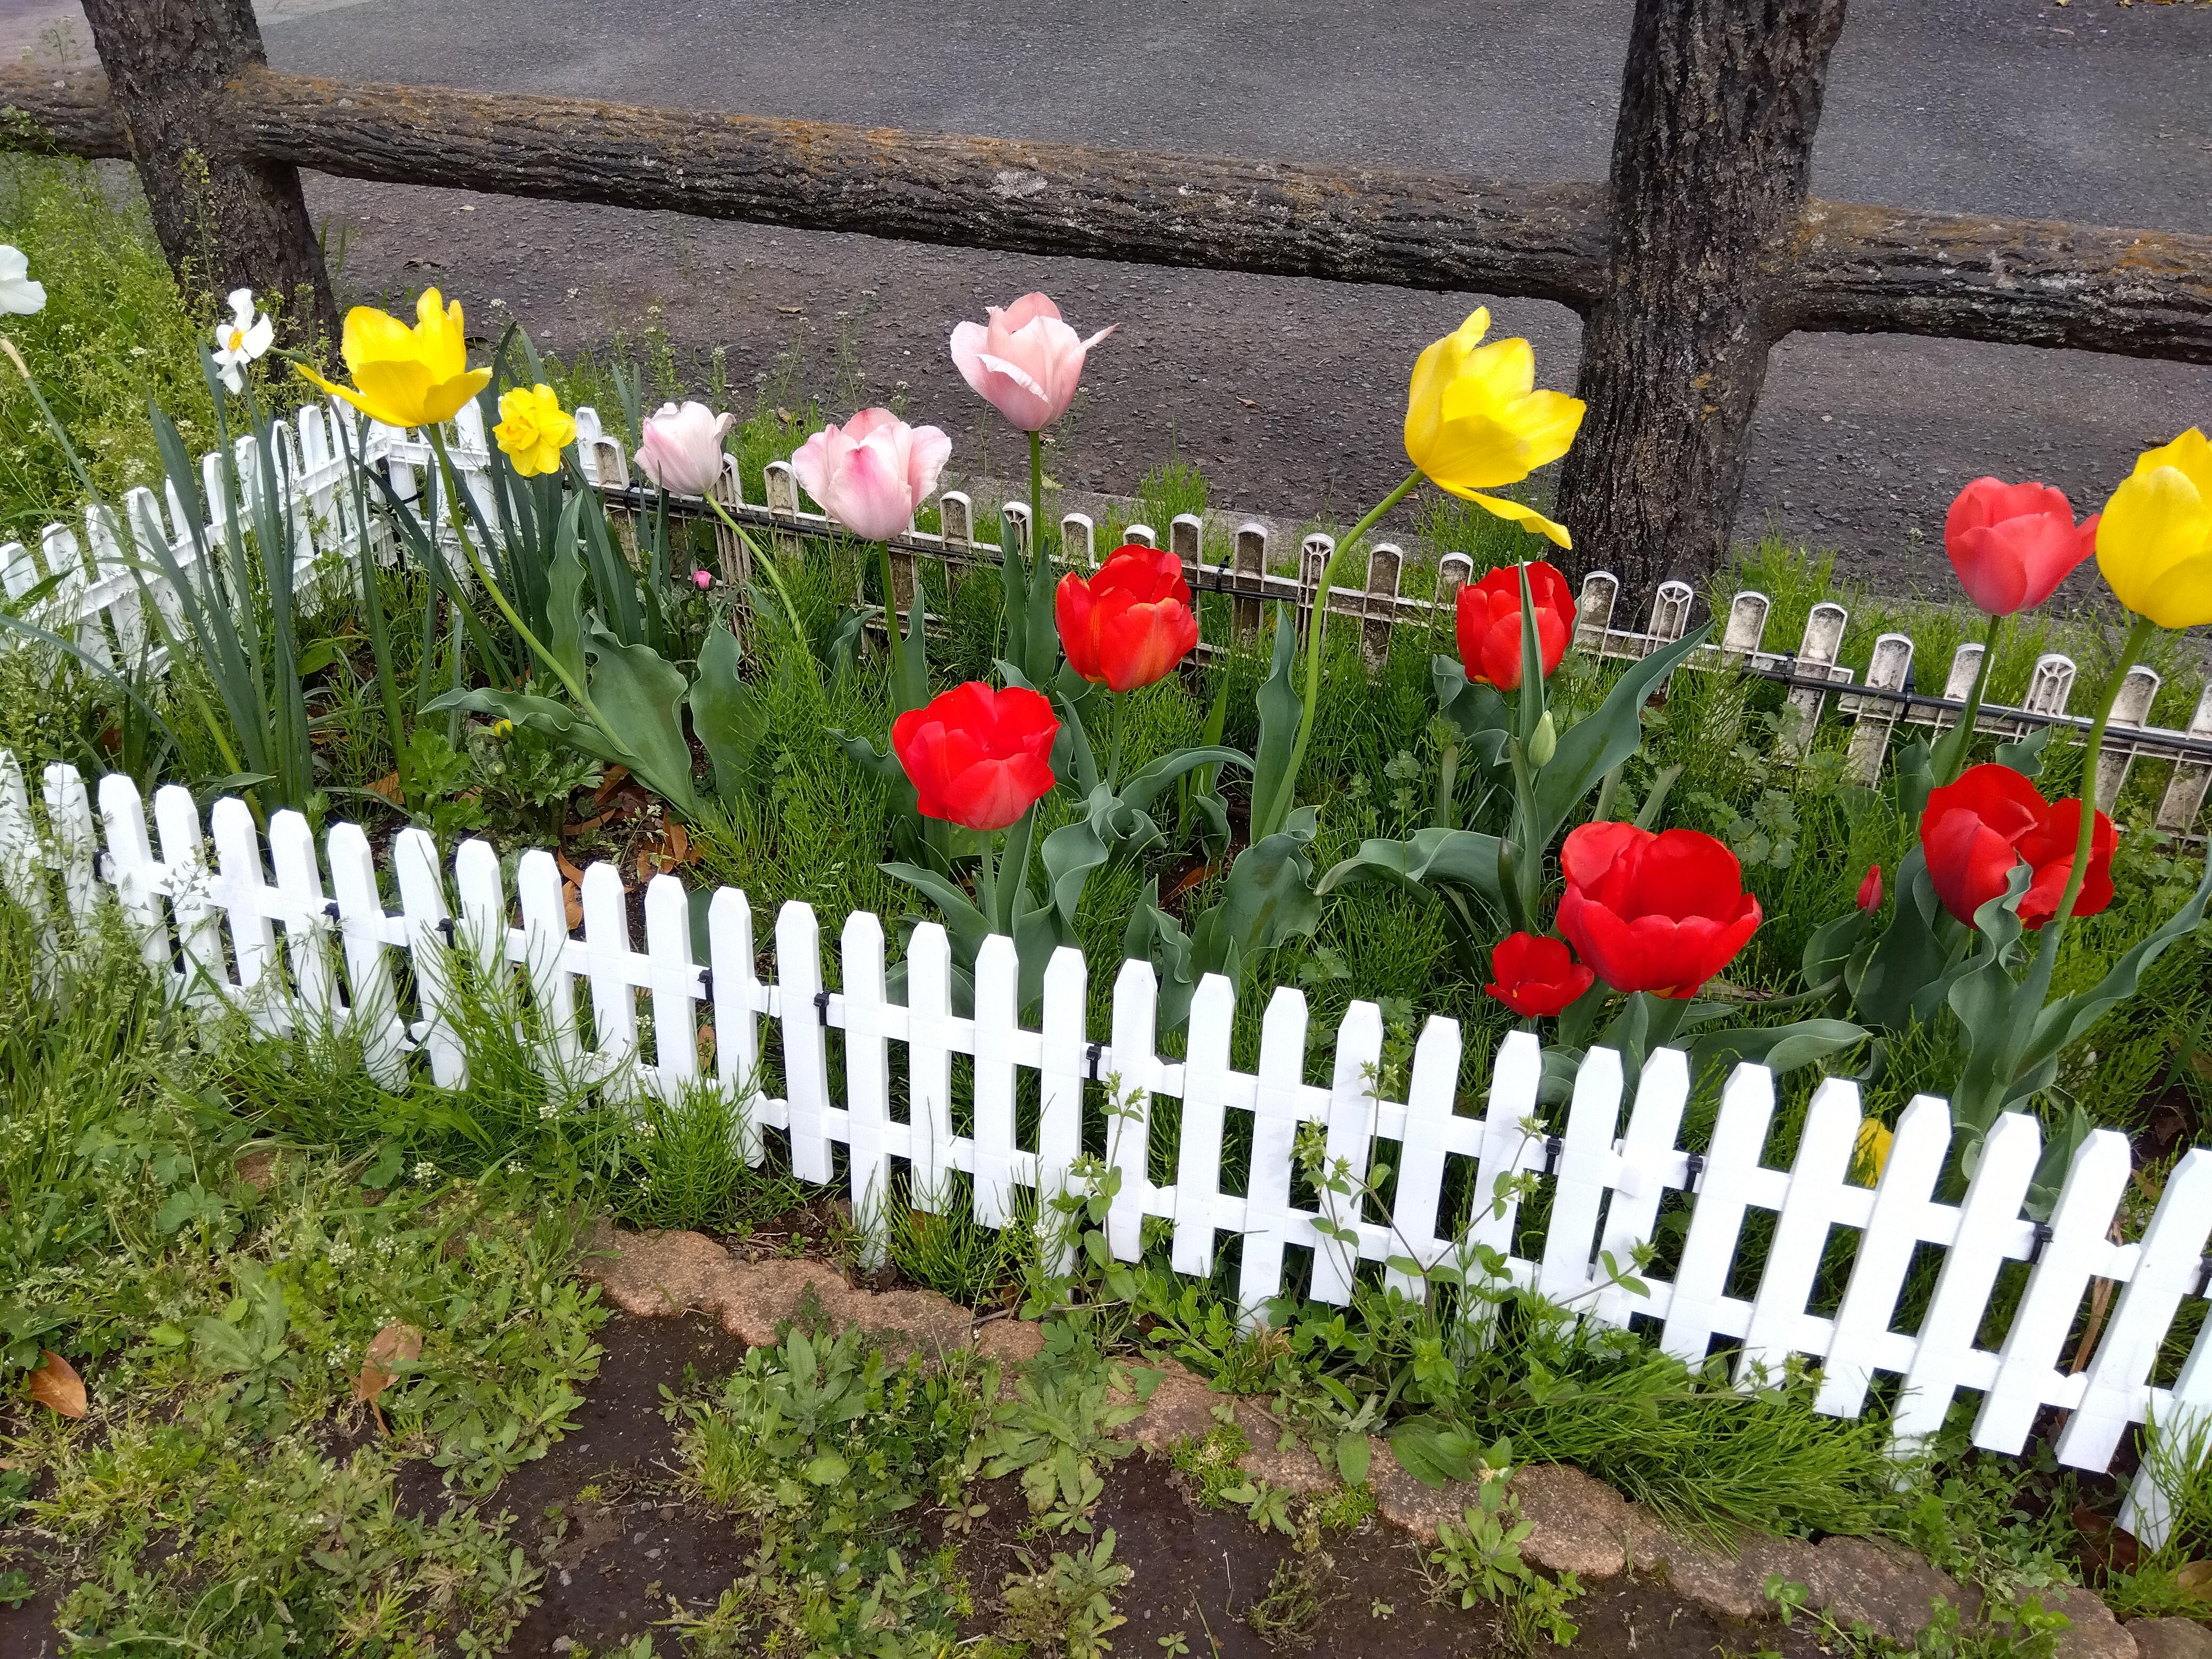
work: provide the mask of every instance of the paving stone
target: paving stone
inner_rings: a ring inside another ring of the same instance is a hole
[[[2212,1659],[2212,1629],[2197,1620],[2178,1618],[2135,1620],[2124,1627],[2135,1643],[2140,1659]]]
[[[1647,1517],[1610,1487],[1576,1468],[1551,1464],[1524,1465],[1511,1477],[1511,1488],[1532,1530],[1522,1547],[1523,1559],[1551,1572],[1573,1571],[1584,1583],[1595,1583],[1618,1575],[1635,1563],[1638,1544],[1655,1532]]]
[[[2138,1643],[2127,1626],[2121,1626],[2099,1595],[2090,1590],[2070,1587],[2039,1592],[2044,1607],[2064,1613],[2071,1622],[2069,1628],[2057,1635],[2057,1659],[2138,1659]]]
[[[1935,1598],[1941,1596],[1956,1606],[1962,1602],[1960,1585],[1909,1550],[1885,1540],[1835,1537],[1824,1540],[1814,1551],[1804,1577],[1813,1606],[1823,1607],[1847,1628],[1858,1620],[1892,1640],[1906,1641],[1928,1623]]]
[[[1655,1565],[1671,1588],[1712,1612],[1742,1621],[1771,1618],[1775,1607],[1765,1591],[1769,1577],[1808,1583],[1817,1551],[1803,1540],[1746,1534],[1733,1551],[1669,1533],[1652,1540]]]

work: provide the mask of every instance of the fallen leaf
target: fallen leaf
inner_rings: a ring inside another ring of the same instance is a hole
[[[1240,398],[1237,401],[1244,407],[1255,410],[1261,406],[1256,399]]]
[[[2203,1599],[2206,1592],[2212,1591],[2212,1559],[2193,1560],[2177,1570],[2172,1576],[2174,1585],[2189,1591],[2198,1599]]]
[[[563,884],[566,924],[572,931],[581,925],[583,915],[579,890],[574,882]]]
[[[626,768],[619,763],[605,768],[600,783],[593,790],[593,799],[596,805],[604,805],[606,801],[629,775]]]
[[[778,307],[779,311],[784,314],[802,314],[804,307],[799,306]]]
[[[401,796],[397,771],[367,783],[365,787],[368,792],[380,796],[395,806],[401,804]]]
[[[572,822],[563,825],[560,833],[563,839],[574,838],[588,833],[599,828],[604,821],[604,817],[596,816],[582,822]]]
[[[30,1397],[63,1417],[81,1420],[88,1415],[87,1393],[82,1379],[67,1360],[53,1351],[44,1351],[41,1367],[30,1373]]]
[[[418,1359],[423,1344],[422,1332],[409,1324],[395,1322],[380,1330],[365,1348],[362,1369],[354,1383],[356,1401],[370,1403],[382,1425],[380,1411],[376,1403],[380,1395],[398,1378],[396,1373],[386,1367]]]
[[[682,823],[672,821],[667,826],[666,841],[669,855],[678,864],[688,862],[690,857],[690,848],[688,833]]]
[[[584,872],[567,857],[565,854],[556,854],[556,863],[562,873],[569,884],[580,889],[584,878]]]
[[[797,416],[787,409],[778,406],[774,412],[779,422],[786,425],[796,424]]]

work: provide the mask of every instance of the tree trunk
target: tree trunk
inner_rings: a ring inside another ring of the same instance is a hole
[[[1668,575],[1700,576],[1725,556],[1745,465],[1745,447],[1773,341],[1790,328],[1796,238],[1808,203],[1810,148],[1820,116],[1828,57],[1844,21],[1844,0],[1638,0],[1611,167],[1612,244],[1601,296],[1586,317],[1577,391],[1589,410],[1561,483],[1559,514],[1575,537],[1577,564],[1613,569],[1630,592],[1646,592]]]
[[[221,293],[243,285],[276,306],[290,343],[303,346],[336,341],[338,320],[327,270],[294,167],[251,157],[236,148],[221,119],[216,95],[226,81],[266,60],[251,0],[83,0],[84,9],[165,253],[182,288]]]

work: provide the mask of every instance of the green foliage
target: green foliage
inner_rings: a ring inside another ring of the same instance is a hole
[[[1025,1553],[1023,1571],[1009,1576],[1000,1589],[1004,1616],[996,1642],[987,1643],[980,1651],[998,1659],[1017,1659],[1017,1656],[1065,1656],[1065,1659],[1093,1659],[1112,1649],[1104,1635],[1127,1622],[1113,1610],[1112,1597],[1134,1577],[1131,1569],[1112,1559],[1116,1538],[1111,1528],[1102,1532],[1094,1544],[1054,1553],[1042,1567]]]
[[[1578,1626],[1567,1615],[1567,1607],[1581,1593],[1574,1575],[1567,1571],[1556,1581],[1545,1579],[1521,1559],[1520,1547],[1532,1531],[1507,1480],[1508,1469],[1485,1468],[1474,1504],[1465,1508],[1459,1521],[1446,1519],[1437,1524],[1437,1547],[1428,1554],[1428,1572],[1434,1598],[1445,1601],[1455,1595],[1462,1609],[1484,1603],[1505,1605],[1517,1632],[1542,1632],[1556,1647],[1571,1645]]]
[[[678,1620],[694,1656],[723,1656],[781,1650],[789,1643],[823,1655],[928,1654],[943,1648],[969,1603],[949,1547],[929,1552],[913,1518],[918,1505],[933,1503],[968,1518],[964,1493],[980,1456],[978,1443],[997,1384],[996,1367],[959,1361],[930,1370],[917,1358],[892,1368],[858,1331],[821,1340],[794,1329],[777,1348],[750,1350],[744,1364],[704,1401],[670,1404],[684,1460],[681,1480],[694,1497],[752,1523],[761,1540],[745,1570],[710,1612]]]
[[[32,277],[45,284],[47,304],[36,315],[9,317],[5,332],[46,392],[57,416],[75,438],[96,486],[112,501],[134,485],[160,488],[163,465],[145,415],[149,397],[173,412],[195,455],[216,447],[213,400],[199,371],[198,348],[217,311],[213,294],[181,295],[171,275],[134,180],[111,189],[94,166],[72,160],[10,155],[0,161],[0,240],[25,251]],[[0,538],[36,546],[43,525],[57,521],[82,528],[82,491],[20,377],[0,363]]]

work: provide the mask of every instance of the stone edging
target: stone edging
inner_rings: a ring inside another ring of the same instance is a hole
[[[1717,1615],[1747,1622],[1773,1616],[1763,1587],[1770,1574],[1807,1584],[1811,1600],[1847,1626],[1857,1620],[1893,1639],[1907,1640],[1924,1624],[1934,1597],[1962,1601],[1961,1586],[1910,1552],[1888,1542],[1835,1536],[1821,1542],[1750,1535],[1734,1555],[1681,1534],[1597,1480],[1565,1465],[1523,1465],[1511,1482],[1531,1532],[1522,1546],[1523,1558],[1551,1572],[1571,1571],[1586,1584],[1629,1571],[1660,1575],[1674,1592]],[[627,1233],[599,1222],[588,1239],[579,1274],[600,1285],[610,1304],[634,1316],[666,1316],[702,1311],[747,1346],[773,1346],[778,1324],[797,1316],[810,1292],[834,1327],[858,1324],[894,1352],[973,1350],[1011,1365],[1035,1357],[1042,1345],[1037,1327],[1006,1319],[977,1323],[970,1312],[933,1291],[857,1290],[826,1263],[805,1260],[744,1261],[699,1232]],[[1276,1450],[1277,1426],[1255,1399],[1221,1396],[1194,1373],[1172,1362],[1128,1434],[1154,1455],[1211,1431],[1225,1398],[1252,1448],[1240,1462],[1249,1476],[1299,1495],[1318,1494],[1338,1486],[1308,1449]],[[2187,1620],[2145,1620],[2123,1627],[2094,1593],[2073,1588],[2045,1598],[2074,1623],[2059,1640],[2060,1659],[2212,1659],[2212,1632]],[[1380,1438],[1373,1440],[1370,1481],[1381,1516],[1427,1543],[1473,1499],[1473,1488],[1459,1484],[1432,1489],[1407,1475]]]

